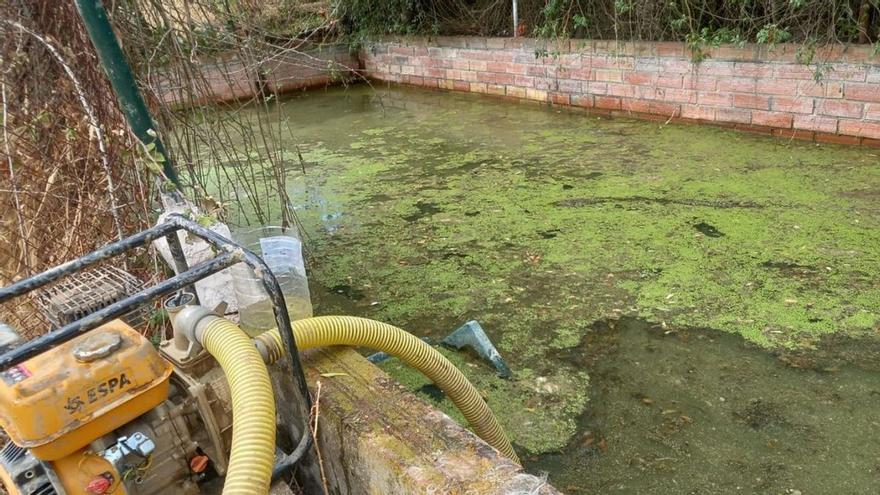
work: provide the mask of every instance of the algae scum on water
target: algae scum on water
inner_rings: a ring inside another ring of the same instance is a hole
[[[289,121],[290,193],[310,239],[312,291],[317,314],[355,314],[393,323],[422,336],[441,338],[469,319],[478,319],[514,371],[514,380],[502,381],[473,356],[444,351],[479,387],[533,470],[550,470],[550,479],[571,493],[619,490],[641,493],[784,492],[827,493],[802,484],[821,475],[847,488],[839,493],[871,493],[864,483],[880,483],[877,412],[880,377],[866,362],[880,339],[880,160],[877,150],[793,142],[715,129],[613,119],[451,93],[354,87],[309,93],[280,103],[280,115]],[[401,381],[453,414],[449,401],[394,360],[384,367]],[[606,339],[592,340],[604,324],[618,351],[609,353]],[[307,164],[302,175],[295,143]]]

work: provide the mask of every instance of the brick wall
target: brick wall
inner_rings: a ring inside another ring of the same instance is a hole
[[[385,81],[458,91],[465,91],[577,107],[608,114],[705,123],[794,138],[851,144],[880,145],[880,56],[873,54],[870,46],[831,46],[818,48],[810,65],[797,62],[797,45],[778,45],[773,48],[759,45],[723,46],[710,50],[705,60],[694,64],[684,43],[589,41],[576,40],[550,44],[532,39],[440,37],[436,38],[390,38],[377,41],[363,50],[360,61],[368,77]]]
[[[343,43],[311,46],[301,46],[298,51],[291,51],[270,57],[260,63],[244,63],[233,53],[222,56],[213,61],[200,66],[196,74],[174,72],[157,72],[149,82],[151,88],[162,102],[173,108],[179,108],[209,104],[249,100],[259,97],[261,85],[265,93],[280,95],[298,90],[335,84],[351,77],[352,69],[358,69],[358,60]]]

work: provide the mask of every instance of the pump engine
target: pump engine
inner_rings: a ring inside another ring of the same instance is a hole
[[[231,408],[228,389],[223,372],[206,352],[193,362],[179,362],[162,351],[173,346],[163,341],[158,350],[135,329],[120,320],[115,320],[7,370],[0,377],[0,424],[11,440],[0,452],[0,477],[9,493],[27,495],[125,493],[143,495],[161,493],[201,493],[199,486],[225,474],[227,456],[231,438]]]

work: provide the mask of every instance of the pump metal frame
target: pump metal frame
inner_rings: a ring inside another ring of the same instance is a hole
[[[290,319],[280,286],[269,268],[260,257],[238,244],[178,214],[172,214],[162,223],[121,240],[102,247],[86,255],[0,289],[0,303],[28,293],[89,266],[122,254],[163,237],[167,240],[178,274],[53,331],[31,340],[5,353],[0,356],[0,370],[7,369],[123,315],[141,305],[191,286],[196,282],[240,262],[247,263],[261,279],[263,286],[272,302],[275,318],[291,368],[292,379],[304,403],[304,421],[308,422],[308,413],[312,406],[306,379],[293,333]],[[209,243],[219,254],[212,259],[189,269],[177,235],[181,229]],[[301,430],[301,437],[290,439],[297,447],[276,461],[273,471],[273,480],[286,473],[311,447],[312,440],[307,423]],[[296,434],[291,430],[292,437]]]

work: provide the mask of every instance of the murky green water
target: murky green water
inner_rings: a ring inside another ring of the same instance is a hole
[[[531,470],[548,470],[554,484],[572,493],[874,493],[880,484],[880,427],[877,417],[880,376],[875,363],[880,333],[880,157],[876,151],[783,141],[713,129],[604,118],[466,95],[396,89],[391,91],[359,87],[310,93],[282,102],[281,114],[289,123],[290,195],[307,230],[315,314],[347,313],[385,320],[424,336],[441,337],[468,319],[479,319],[515,372],[513,381],[498,380],[487,366],[466,355],[445,352],[474,381],[501,418]],[[448,402],[393,360],[384,366],[400,380],[454,414]],[[302,149],[307,172],[303,177],[293,143]]]

